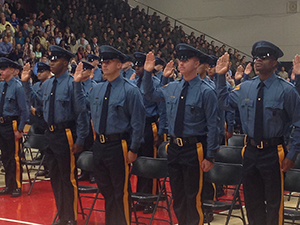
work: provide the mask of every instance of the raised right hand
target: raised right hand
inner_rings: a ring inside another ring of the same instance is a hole
[[[252,67],[251,62],[249,62],[246,67],[244,73],[248,75],[251,73],[252,69]]]
[[[83,76],[82,78],[83,67],[83,63],[81,62],[77,65],[74,75],[74,80],[75,82],[79,82],[82,81]]]
[[[235,80],[240,80],[243,76],[244,69],[242,65],[239,65],[236,71],[235,75],[234,79],[235,77]]]
[[[30,70],[31,66],[30,68],[30,63],[26,63],[24,67],[23,68],[21,75],[21,80],[25,82],[29,80],[30,78]]]
[[[146,56],[146,60],[144,64],[144,70],[149,71],[147,72],[152,72],[155,66],[155,57],[153,53],[153,52],[150,51]]]
[[[171,61],[170,61],[167,63],[163,72],[163,76],[166,77],[171,77],[173,75],[174,71],[174,63],[172,59]]]
[[[226,74],[228,72],[229,68],[229,55],[226,51],[226,53],[218,59],[216,67],[216,73],[221,74]]]

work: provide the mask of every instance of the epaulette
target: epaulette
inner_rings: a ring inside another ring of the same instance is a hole
[[[277,80],[278,79],[281,81],[287,83],[285,84],[289,84],[289,85],[294,87],[294,85],[290,82],[279,76],[277,76]]]
[[[129,79],[124,78],[123,80],[127,83],[134,87],[138,87],[133,83],[128,80]]]
[[[240,90],[240,88],[241,84],[238,84],[231,92],[235,91]]]

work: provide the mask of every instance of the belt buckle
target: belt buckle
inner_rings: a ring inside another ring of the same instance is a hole
[[[100,143],[105,143],[105,137],[102,133],[100,136],[99,134]]]
[[[259,145],[255,146],[259,149],[263,149],[264,148],[263,143],[263,141],[261,141]]]
[[[54,125],[51,125],[49,128],[49,129],[51,132],[54,131]]]
[[[4,123],[4,118],[2,117],[0,117],[0,123]]]
[[[175,141],[176,139],[176,144],[181,147],[183,146],[183,142],[182,138],[176,138]]]

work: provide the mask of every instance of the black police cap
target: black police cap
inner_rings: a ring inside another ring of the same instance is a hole
[[[43,62],[38,62],[37,66],[38,68],[38,72],[49,71],[50,71],[50,66],[47,64]]]
[[[199,58],[198,56],[200,64],[209,64],[210,60],[211,60],[210,56],[205,53],[201,51],[200,50]]]
[[[0,69],[4,69],[10,67],[12,68],[21,70],[22,68],[23,67],[19,64],[5,57],[1,57],[0,60]]]
[[[180,60],[186,60],[190,58],[195,57],[199,59],[200,59],[200,56],[204,54],[199,50],[185,43],[179,43],[176,47],[177,58]]]
[[[134,62],[134,58],[131,56],[127,54],[126,55],[126,59],[125,57],[124,62],[130,62],[128,61],[133,62]]]
[[[209,59],[210,57],[209,62],[209,66],[211,67],[215,67],[217,63],[218,59],[219,58],[213,55],[209,55]]]
[[[51,53],[50,60],[54,60],[59,58],[63,58],[67,60],[68,62],[71,58],[76,57],[74,56],[76,55],[71,52],[59,46],[55,45],[51,45],[49,48],[49,49]]]
[[[92,69],[95,67],[91,64],[85,61],[82,61],[83,66],[83,70]]]
[[[76,70],[77,66],[76,64],[72,63],[71,66],[71,73],[74,74]]]
[[[284,54],[280,48],[274,44],[270,42],[262,40],[257,42],[252,46],[252,50],[251,53],[253,57],[262,56],[266,56],[269,54],[270,56],[274,56],[277,59],[283,56]]]
[[[126,55],[121,52],[113,47],[108,45],[103,45],[99,47],[100,53],[100,57],[101,61],[111,60],[114,59],[118,59],[123,63],[126,57]]]
[[[94,54],[89,54],[87,55],[88,61],[89,62],[93,62],[94,60],[98,60],[99,61],[100,60],[99,56],[98,56]]]
[[[165,61],[159,57],[155,56],[155,65],[160,65],[164,66],[165,65]]]
[[[146,60],[146,54],[145,54],[141,52],[135,52],[134,54],[135,62],[135,66],[143,66]]]

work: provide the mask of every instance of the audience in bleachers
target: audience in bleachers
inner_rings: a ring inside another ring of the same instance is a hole
[[[71,51],[76,54],[76,60],[84,60],[89,53],[99,54],[99,46],[106,44],[114,47],[131,56],[136,51],[146,52],[153,50],[155,55],[162,58],[167,61],[174,59],[176,53],[174,48],[178,43],[185,42],[195,47],[208,54],[219,56],[223,55],[226,51],[226,45],[217,46],[214,41],[208,42],[203,34],[196,38],[194,31],[187,35],[181,26],[172,27],[168,17],[162,18],[155,12],[151,15],[146,14],[145,9],[140,9],[139,6],[131,9],[127,1],[119,0],[112,1],[104,0],[70,0],[66,1],[58,0],[52,0],[50,5],[45,1],[38,1],[36,7],[36,11],[30,14],[26,14],[20,3],[15,4],[5,4],[0,7],[0,18],[1,46],[5,46],[3,51],[1,47],[1,54],[6,55],[22,64],[29,62],[33,64],[40,60],[42,55],[46,54],[50,45],[56,44]],[[232,54],[232,49],[228,49],[231,58],[233,75],[238,65],[245,66],[245,62],[237,50]],[[23,57],[15,56],[23,52]],[[9,48],[10,42],[12,45],[12,49]],[[17,44],[21,44],[21,48]]]

